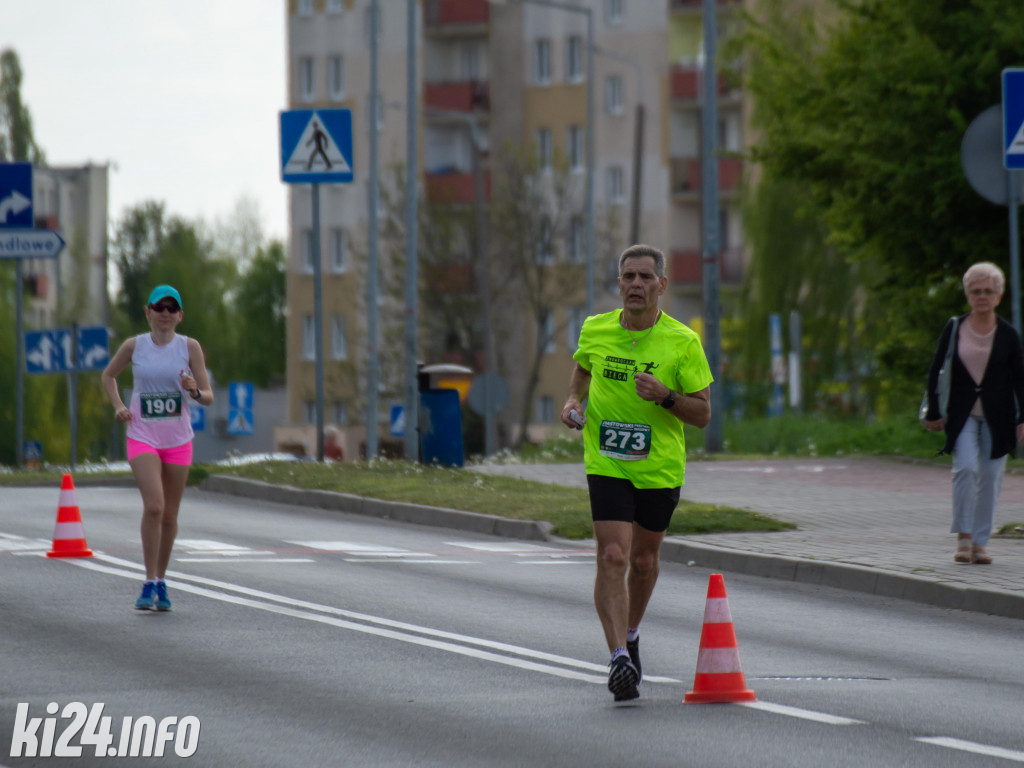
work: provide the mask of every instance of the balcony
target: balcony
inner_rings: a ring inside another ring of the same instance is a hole
[[[671,158],[671,194],[676,195],[698,197],[701,190],[701,165],[700,158]],[[718,162],[718,185],[720,193],[730,193],[739,190],[743,167],[743,159],[736,157],[719,157]]]
[[[455,26],[488,24],[490,4],[487,0],[427,0],[424,7],[424,26],[430,29],[437,29]]]
[[[702,272],[703,266],[702,255],[699,251],[688,250],[684,251],[672,251],[671,256],[671,283],[675,285],[688,286],[700,285],[702,281]],[[719,279],[722,284],[736,286],[741,283],[743,274],[743,252],[741,248],[726,248],[719,253]]]
[[[697,99],[703,86],[703,71],[696,67],[675,65],[671,68],[671,95],[673,100],[693,101]],[[722,95],[730,92],[724,73],[719,72],[716,78],[718,95]]]
[[[424,106],[428,109],[471,112],[477,110],[489,111],[489,85],[487,81],[470,80],[464,81],[429,82],[424,84]]]
[[[454,170],[426,174],[426,191],[428,199],[431,203],[473,203],[475,199],[473,177],[471,173]],[[491,197],[491,175],[489,170],[485,169],[483,175],[485,201],[489,201]]]

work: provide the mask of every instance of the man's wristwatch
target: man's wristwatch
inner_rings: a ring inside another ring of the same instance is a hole
[[[661,401],[660,406],[666,409],[669,410],[674,406],[676,398],[676,393],[670,389],[668,395]]]
[[[189,393],[192,398],[198,402],[201,398],[201,389],[197,388]]]

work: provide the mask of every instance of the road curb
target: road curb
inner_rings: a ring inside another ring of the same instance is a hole
[[[952,582],[942,582],[906,574],[851,564],[748,552],[666,538],[661,551],[662,560],[761,577],[812,584],[908,600],[938,607],[983,613],[1017,619],[1024,619],[1024,594],[998,589],[981,589]]]
[[[221,475],[210,475],[198,485],[202,490],[279,503],[312,507],[424,525],[455,529],[503,537],[539,541],[548,540],[551,526],[548,522],[511,519],[487,514],[402,502],[381,500],[332,491],[310,490],[273,484],[260,481]]]
[[[661,551],[662,560],[747,575],[812,584],[906,600],[943,608],[982,613],[1024,620],[1024,594],[996,589],[981,589],[951,582],[942,582],[916,576],[846,563],[748,552],[677,539],[665,539]],[[459,510],[368,498],[346,493],[304,489],[223,475],[210,475],[200,483],[201,490],[278,503],[319,508],[411,523],[533,541],[567,541],[551,536],[548,522],[519,520]]]

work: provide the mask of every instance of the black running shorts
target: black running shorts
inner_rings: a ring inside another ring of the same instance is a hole
[[[638,489],[627,479],[588,474],[587,479],[593,521],[619,521],[638,524],[645,529],[654,532],[662,532],[667,530],[672,515],[680,497],[680,488]]]

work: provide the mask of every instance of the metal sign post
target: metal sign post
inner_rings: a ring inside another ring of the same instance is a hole
[[[320,236],[319,183],[350,183],[354,180],[352,145],[352,113],[347,109],[284,111],[280,113],[280,128],[282,179],[287,184],[312,184],[312,247],[314,290],[314,344],[316,367],[316,455],[318,461],[324,461],[324,382],[322,316],[322,280]]]

